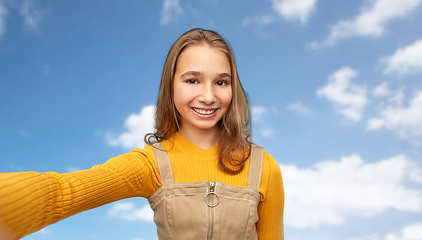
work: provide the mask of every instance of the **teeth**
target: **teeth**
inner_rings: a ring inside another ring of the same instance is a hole
[[[214,113],[216,111],[215,109],[213,110],[205,110],[193,108],[195,112],[206,115]]]

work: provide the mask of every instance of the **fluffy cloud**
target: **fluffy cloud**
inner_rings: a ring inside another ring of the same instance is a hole
[[[416,213],[422,211],[422,188],[409,188],[405,186],[405,182],[410,182],[418,186],[422,186],[422,169],[404,155],[400,155],[373,163],[365,163],[358,154],[340,158],[340,161],[326,161],[318,163],[310,168],[303,169],[290,165],[280,165],[283,175],[286,198],[285,215],[286,225],[298,228],[318,227],[323,224],[341,225],[348,216],[371,217],[391,208],[403,211]]]
[[[265,15],[258,15],[252,18],[251,17],[247,17],[243,19],[242,24],[243,27],[246,27],[253,24],[260,26],[261,25],[266,25],[272,23],[274,19],[272,15],[267,14]]]
[[[303,24],[305,24],[308,20],[310,15],[315,9],[317,0],[273,0],[273,7],[279,15],[289,20],[298,20]]]
[[[67,166],[67,171],[69,172],[73,172],[82,170],[84,170],[78,167],[72,166],[71,166]]]
[[[5,19],[8,14],[8,13],[7,9],[3,6],[2,2],[0,2],[0,37],[2,37],[2,34],[3,36],[6,30],[6,21]]]
[[[422,239],[422,230],[421,232],[422,226],[422,222],[419,223],[416,223],[408,225],[401,229],[401,231],[397,232],[392,232],[382,236],[376,234],[368,236],[350,239],[347,240],[415,240]]]
[[[135,204],[132,202],[117,202],[112,205],[108,212],[109,216],[116,218],[123,219],[129,221],[141,220],[146,221],[153,221],[153,212],[149,206],[147,205],[139,209],[137,209]]]
[[[349,67],[344,67],[329,76],[329,83],[317,91],[317,96],[321,97],[325,97],[334,104],[337,112],[347,118],[355,121],[359,121],[362,117],[362,113],[367,102],[366,92],[365,88],[355,85],[350,82],[352,78],[353,78],[357,75],[356,71]]]
[[[47,229],[48,228],[44,228],[34,233],[35,236],[35,234],[38,235],[48,235],[52,234],[52,231]]]
[[[379,61],[386,65],[383,71],[384,74],[393,73],[405,74],[420,71],[422,71],[422,38],[412,44],[403,48],[399,48],[393,55],[384,58]]]
[[[272,128],[270,123],[271,121],[272,120],[268,119],[268,115],[271,113],[273,114],[277,113],[277,110],[273,108],[264,107],[260,106],[251,106],[252,117],[253,125],[251,125],[255,127],[259,126],[257,132],[261,135],[265,137],[269,137],[274,135],[274,129]]]
[[[162,14],[160,23],[163,25],[170,23],[176,19],[183,11],[179,3],[179,0],[164,0],[163,5],[161,16]]]
[[[395,98],[398,98],[395,105],[388,105],[383,108],[380,112],[379,117],[375,117],[368,120],[367,127],[368,130],[375,130],[385,128],[395,131],[400,137],[405,138],[411,138],[418,137],[422,136],[422,89],[414,97],[410,102],[408,107],[404,107],[401,103],[403,97],[403,93],[401,90]]]
[[[116,137],[110,134],[106,134],[106,141],[109,145],[114,146],[119,146],[130,149],[131,148],[139,147],[144,145],[144,136],[148,133],[154,132],[154,120],[155,106],[150,105],[141,109],[141,112],[138,114],[131,114],[125,121],[124,126],[128,131],[123,133]]]
[[[309,114],[310,112],[310,110],[304,105],[299,101],[297,102],[295,102],[288,105],[287,108],[289,110],[298,112],[304,114]]]
[[[257,121],[257,122],[262,120],[264,116],[268,114],[269,110],[265,107],[259,106],[251,106],[252,118],[253,121]]]
[[[311,13],[316,9],[316,4],[317,0],[273,0],[273,10],[280,16],[290,21],[299,21],[303,24],[306,24],[309,18]],[[276,17],[272,14],[265,14],[261,15],[258,15],[254,17],[247,17],[243,19],[242,24],[245,27],[250,25],[254,25],[258,26],[267,25],[273,22]]]
[[[388,83],[384,82],[375,87],[374,92],[373,90],[373,95],[377,97],[381,97],[388,96],[391,94],[391,91],[388,85]]]
[[[320,42],[315,41],[309,45],[312,48],[317,48],[334,45],[338,40],[356,37],[376,37],[382,35],[385,31],[385,26],[390,22],[396,19],[406,17],[412,10],[416,9],[422,0],[374,0],[372,1],[366,1],[370,4],[362,7],[361,13],[351,20],[344,20],[339,22],[332,27],[331,27],[329,35],[324,41]]]
[[[24,0],[22,4],[15,4],[17,3],[12,1],[8,3],[10,4],[12,9],[18,9],[20,14],[23,19],[26,26],[29,30],[34,30],[38,28],[39,23],[40,23],[42,18],[41,13],[35,6],[32,0]],[[0,2],[0,37],[5,34],[6,28],[6,23],[5,19],[8,15],[8,11],[6,7],[4,6],[2,2]]]
[[[387,100],[391,103],[396,105],[394,106],[401,106],[403,105],[404,97],[405,99],[404,91],[406,87],[402,86],[404,87],[402,87],[390,98]]]
[[[20,13],[24,20],[25,24],[28,28],[33,30],[37,29],[40,22],[42,18],[41,15],[40,11],[35,7],[33,1],[29,0],[25,0],[20,8]]]

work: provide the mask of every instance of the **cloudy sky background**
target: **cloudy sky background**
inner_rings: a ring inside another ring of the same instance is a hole
[[[360,0],[356,1],[314,0],[221,1],[217,0],[183,1],[172,0],[156,1],[96,1],[0,0],[0,171],[49,171],[66,172],[89,168],[136,147],[143,147],[143,135],[152,130],[154,110],[163,63],[171,44],[184,32],[195,27],[215,30],[223,35],[234,49],[241,81],[248,94],[252,108],[254,141],[265,148],[279,162],[283,175],[286,195],[285,214],[285,235],[288,240],[337,239],[356,240],[422,240],[422,0]],[[145,240],[156,239],[151,211],[145,199],[128,199],[101,207],[72,217],[25,238],[29,240],[46,239],[108,239]]]

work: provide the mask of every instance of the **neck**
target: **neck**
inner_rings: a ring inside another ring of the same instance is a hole
[[[187,140],[197,146],[203,149],[208,149],[214,147],[218,142],[218,133],[217,126],[211,129],[187,129],[185,126],[185,129],[182,125],[179,130],[179,133]]]

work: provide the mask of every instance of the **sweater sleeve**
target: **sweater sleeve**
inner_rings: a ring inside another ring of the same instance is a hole
[[[264,166],[261,181],[260,192],[262,191],[261,201],[258,207],[258,213],[259,219],[257,224],[257,228],[259,239],[272,240],[284,240],[284,234],[283,217],[284,209],[284,190],[280,166],[271,155],[265,152],[264,157]]]
[[[159,176],[151,158],[155,159],[151,149],[144,150],[136,149],[129,153],[110,159],[104,164],[95,166],[91,169],[62,174],[51,172],[41,173],[33,172],[0,173],[0,224],[9,235],[11,239],[18,239],[68,217],[84,211],[104,205],[121,199],[138,196],[143,197],[149,197],[160,184],[157,176]]]

